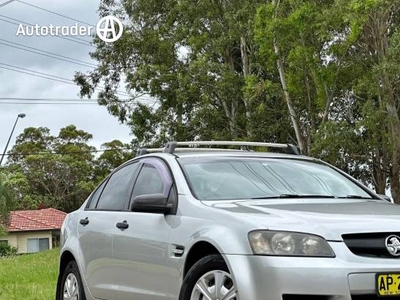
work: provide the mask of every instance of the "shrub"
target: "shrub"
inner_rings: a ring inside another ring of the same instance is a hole
[[[7,244],[0,244],[0,257],[15,256],[17,253],[17,248],[11,246]]]

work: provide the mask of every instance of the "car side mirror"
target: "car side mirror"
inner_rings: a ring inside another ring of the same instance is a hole
[[[378,196],[384,200],[389,201],[387,202],[393,203],[392,199],[390,199],[392,198],[388,196],[383,194],[378,194]]]
[[[162,194],[148,194],[144,195],[141,195],[134,198],[132,203],[131,210],[135,212],[158,213],[168,214],[169,213],[171,209],[171,205],[167,204],[168,199]]]

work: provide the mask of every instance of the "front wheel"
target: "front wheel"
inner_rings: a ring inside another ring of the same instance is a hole
[[[237,300],[237,291],[235,285],[224,260],[220,255],[209,255],[200,260],[190,269],[183,282],[180,294],[179,300]]]
[[[79,273],[78,267],[75,261],[70,261],[64,271],[62,278],[61,285],[61,292],[59,296],[59,300],[86,300],[84,293],[81,277]]]

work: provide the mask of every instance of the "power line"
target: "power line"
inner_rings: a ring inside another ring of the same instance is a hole
[[[72,85],[77,86],[77,84],[71,80],[66,81],[66,79],[61,79],[53,78],[53,75],[42,75],[36,73],[38,72],[26,69],[25,70],[29,70],[28,71],[24,71],[24,69],[25,68],[13,67],[18,69],[16,70],[8,67],[2,66],[0,66],[0,68],[16,72],[32,76],[50,80],[58,82]],[[116,92],[116,94],[126,96],[130,96],[126,93],[120,92]],[[103,89],[99,87],[98,87],[94,89],[98,90],[103,91]],[[47,73],[44,73],[40,72],[40,73],[45,74]],[[52,76],[50,77],[45,77],[47,76]],[[2,64],[1,62],[0,65]],[[33,73],[28,73],[31,72]],[[63,77],[58,77],[61,78]]]
[[[29,75],[63,83],[76,85],[76,83],[70,79],[48,74],[14,66],[2,63],[1,64],[0,68]],[[38,51],[50,54],[51,55],[47,55],[23,49],[19,47],[13,46],[6,44],[0,42],[0,44],[16,48],[27,51],[65,61],[68,60],[68,62],[86,66],[95,68],[96,66],[88,63],[53,53],[45,51],[35,48],[16,43],[2,39],[0,39],[8,43],[9,43]],[[15,22],[18,22],[27,25],[34,26],[33,24],[27,23],[17,19],[5,16],[0,14],[0,17],[10,19],[6,20],[0,18],[0,22],[1,21],[7,22],[18,26],[21,25]],[[70,41],[77,42],[83,44],[78,41],[84,41],[88,46],[95,47],[87,42],[87,41],[76,38],[72,38],[76,40],[74,40],[61,36],[55,36],[57,37],[69,40]],[[116,91],[117,94],[129,96],[129,94],[125,92],[120,92]],[[101,87],[96,88],[96,90],[105,90]],[[9,20],[14,20],[10,22]],[[80,63],[83,62],[83,64]]]
[[[39,155],[49,155],[47,154],[54,155],[59,155],[78,154],[97,153],[113,151],[122,151],[127,150],[134,151],[133,149],[129,148],[118,148],[116,149],[106,149],[94,150],[90,150],[84,151],[86,150],[78,151],[56,152],[48,152],[44,151],[40,152],[22,153],[11,153],[3,154],[6,156],[20,156]]]
[[[35,101],[77,101],[96,102],[101,99],[98,99],[94,98],[88,99],[70,98],[34,98],[16,97],[0,97],[0,100],[21,100],[26,101],[24,100]],[[129,99],[121,99],[119,100],[125,101],[129,101]]]
[[[4,101],[0,101],[0,106],[1,104],[18,105],[98,105],[98,103],[94,103],[74,102],[16,102]],[[149,102],[145,101],[136,100],[137,103],[144,104],[150,104]],[[154,103],[151,105],[155,106],[153,105],[158,102],[158,100],[154,100]]]
[[[44,73],[39,71],[35,71],[28,69],[12,65],[5,63],[0,62],[0,66],[1,65],[11,68],[15,68],[16,69],[25,71],[35,73],[33,74],[38,74],[43,76],[47,76],[53,78],[60,79],[58,80],[63,80],[69,82],[73,83],[71,84],[75,84],[73,81],[68,78],[58,76],[49,74],[48,73]]]
[[[91,64],[87,62],[75,59],[54,53],[42,50],[32,47],[17,43],[0,38],[0,45],[1,44],[26,51],[27,51],[41,55],[68,62],[73,63],[87,67],[96,68],[97,66],[93,64]],[[36,74],[40,74],[37,76],[48,79],[52,79],[47,77],[39,76],[39,75],[43,75],[45,76],[58,78],[62,80],[68,81],[64,83],[72,84],[69,81],[70,81],[75,85],[77,84],[76,83],[67,78],[64,78],[53,75],[35,71],[22,68],[2,63],[0,63],[9,67],[18,68],[16,69],[21,69],[24,71],[31,72]],[[2,42],[1,41],[12,44],[36,50],[36,51],[32,51],[18,47],[6,44]],[[121,94],[128,95],[128,93],[122,92],[118,92],[116,93]],[[50,55],[40,53],[36,52],[37,51],[43,52],[45,53],[49,53]],[[20,72],[28,75],[32,75],[34,74],[29,74],[24,72]],[[5,68],[3,68],[9,70],[11,69]],[[15,70],[10,70],[13,71],[17,71]],[[60,80],[55,80],[58,81]]]
[[[10,0],[5,2],[1,4],[0,3],[0,7],[3,7],[17,0]]]
[[[61,105],[65,104],[70,105],[79,104],[77,105],[86,104],[94,104],[98,105],[98,101],[102,99],[90,99],[68,98],[34,98],[12,97],[0,97],[0,104],[29,104],[27,105],[34,104],[50,104]],[[149,97],[143,97],[142,99],[138,98],[139,99],[119,99],[115,103],[122,104],[127,104],[131,102],[133,103],[135,102],[143,104],[150,104],[151,100],[154,104],[159,101],[156,99],[152,99]]]
[[[17,70],[10,68],[2,66],[0,66],[0,68],[16,72],[26,74],[31,76],[38,77],[54,81],[63,83],[76,85],[75,83],[71,82],[67,82],[60,80],[43,76],[26,72],[24,71]]]
[[[67,78],[53,75],[24,68],[4,63],[0,62],[0,68],[33,76],[42,78],[58,82],[74,85],[76,86],[75,82]],[[125,96],[129,96],[129,94],[125,92],[122,92],[116,91],[116,95],[117,94]],[[97,87],[94,89],[103,91],[105,87]]]
[[[74,40],[68,37],[62,36],[52,36],[55,37],[65,39],[65,40],[77,43],[83,45],[95,48],[93,45],[86,43],[81,42],[76,40]],[[0,14],[0,21],[6,22],[12,24],[19,26],[21,24],[7,20],[1,19],[2,14],[1,16]]]
[[[44,56],[63,61],[83,66],[92,68],[96,68],[97,66],[88,62],[72,58],[58,54],[51,52],[50,52],[36,48],[21,44],[10,41],[0,38],[0,44],[14,48],[33,53]]]
[[[26,74],[31,76],[38,77],[58,82],[74,85],[76,86],[75,82],[67,78],[53,75],[28,69],[8,64],[0,62],[0,68],[20,73]],[[116,94],[124,96],[130,96],[128,93],[120,91],[116,91]],[[149,101],[154,100],[149,97],[142,97],[144,101],[145,100]],[[97,90],[104,91],[105,87],[96,87],[95,89]],[[135,97],[138,98],[140,97]]]
[[[68,37],[56,35],[52,35],[52,37],[62,38],[63,39],[77,43],[84,45],[89,47],[96,48],[96,47],[86,40],[74,37]],[[36,26],[33,24],[29,23],[13,18],[3,15],[0,14],[0,20],[1,21],[16,25],[18,26],[22,24],[32,26]],[[2,18],[9,19],[7,20],[1,19]],[[11,20],[13,21],[9,21],[9,20]]]
[[[42,98],[22,97],[0,97],[0,100],[23,100],[42,101],[94,101],[96,102],[104,99],[94,98],[87,99],[77,98]],[[140,100],[139,98],[142,100],[155,100],[154,98],[141,96],[141,97],[137,97],[133,100]],[[127,99],[119,99],[120,103],[122,101],[128,102],[134,99],[130,99],[126,98]]]
[[[96,68],[97,66],[93,64],[61,55],[32,47],[2,39],[1,40],[5,42],[0,42],[0,44],[44,56],[80,65],[87,67]],[[53,75],[31,70],[14,66],[8,64],[0,63],[1,64],[0,68],[33,76],[64,83],[76,85],[76,83],[70,79]],[[59,16],[81,23],[91,26],[95,26],[93,25],[81,20],[75,19],[35,5],[18,0],[15,1]],[[35,25],[17,19],[5,16],[0,14],[0,16],[9,20],[0,19],[0,21],[6,22],[17,25],[23,24],[33,26]],[[90,43],[84,40],[72,37],[55,36],[71,41],[76,42],[93,47]],[[59,105],[68,104],[93,104],[88,102],[70,103],[54,103],[44,102],[40,103],[36,102],[35,104],[61,104]],[[9,102],[0,102],[4,104],[31,104],[33,103],[23,102],[13,103]],[[124,92],[118,92],[115,93],[129,96],[129,94]],[[1,7],[14,1],[12,0],[0,5]],[[159,100],[155,100],[153,104],[154,105]],[[104,88],[99,87],[98,89],[103,90]],[[52,99],[53,102],[58,100]],[[151,100],[149,99],[143,100],[141,101]],[[137,99],[138,103],[139,99]]]
[[[32,26],[36,26],[36,25],[31,23],[25,22],[21,20],[14,18],[10,17],[0,14],[0,17],[17,22],[17,25],[21,25],[22,24]],[[89,41],[75,37],[68,36],[69,38],[86,43],[87,45],[92,46]],[[62,37],[60,36],[54,36],[57,37]]]
[[[31,4],[23,1],[17,0],[17,2],[18,2],[25,5],[33,7],[40,10],[45,11],[52,14],[63,17],[67,19],[75,21],[86,25],[96,27],[92,24],[90,24],[84,21],[79,20],[62,14],[58,13],[48,9]],[[12,0],[14,1],[16,0]]]
[[[19,27],[20,24],[16,22],[13,22],[8,20],[0,19],[0,21],[6,22],[11,24],[18,25]],[[1,14],[0,16],[1,18]]]
[[[98,103],[90,102],[45,102],[18,102],[4,101],[0,101],[0,105],[2,104],[21,105],[98,105]],[[144,104],[150,104],[149,102],[145,101],[136,100],[137,103]],[[157,102],[155,99],[153,104]]]
[[[95,105],[98,103],[84,103],[74,102],[66,103],[68,102],[63,103],[59,102],[5,102],[1,101],[0,104],[4,104],[21,105]]]

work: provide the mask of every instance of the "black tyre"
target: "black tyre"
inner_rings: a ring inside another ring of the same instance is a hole
[[[75,261],[69,262],[64,271],[61,278],[59,289],[57,297],[58,300],[86,300],[86,299],[82,282],[78,267]]]
[[[185,277],[181,288],[179,300],[204,300],[208,299],[217,300],[237,300],[237,292],[236,287],[233,281],[228,268],[222,256],[218,255],[209,255],[198,261],[189,271]]]

